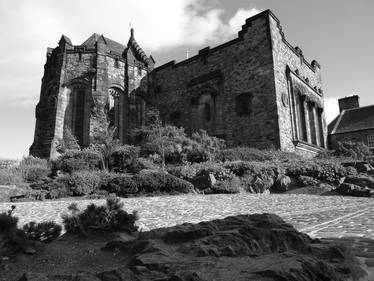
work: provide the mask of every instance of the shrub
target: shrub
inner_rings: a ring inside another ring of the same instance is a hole
[[[17,167],[16,169],[19,170],[19,171],[23,178],[25,182],[31,183],[36,182],[48,176],[51,172],[46,159],[41,159],[36,157],[30,156],[26,157],[24,157]]]
[[[357,142],[347,141],[345,142],[339,142],[335,151],[335,155],[338,157],[346,157],[358,160],[365,160],[371,156],[372,154],[370,148],[362,142]]]
[[[118,196],[126,196],[130,194],[136,194],[138,191],[137,183],[130,176],[121,174],[107,174],[106,179],[102,180],[102,183],[100,187],[101,189],[106,191],[109,193],[114,193]]]
[[[66,214],[62,216],[64,226],[67,232],[74,233],[81,233],[85,234],[89,231],[101,230],[108,231],[124,231],[133,232],[137,230],[135,223],[138,218],[136,211],[130,214],[121,209],[124,207],[119,198],[113,197],[107,199],[106,204],[101,206],[93,204],[88,205],[84,211],[80,211],[75,203],[71,204],[68,209],[70,211],[70,215]]]
[[[223,166],[223,164],[215,162],[204,162],[206,163],[201,163],[187,164],[182,166],[169,168],[168,171],[176,177],[184,179],[188,181],[192,181],[195,177],[204,175],[213,174],[215,178],[219,181],[229,180],[233,178],[233,173],[228,169]]]
[[[286,173],[288,176],[292,176],[296,178],[300,176],[306,176],[314,178],[319,180],[323,182],[327,182],[332,183],[337,181],[341,178],[348,175],[349,171],[339,163],[335,161],[331,160],[323,159],[310,159],[308,160],[304,160],[291,162],[285,165],[286,169]]]
[[[54,179],[45,179],[42,181],[31,185],[31,188],[37,191],[40,190],[46,191],[45,198],[48,199],[55,199],[67,197],[70,195],[69,190],[69,188],[67,184],[69,176],[67,175],[63,175],[65,176],[58,177]]]
[[[24,181],[21,173],[20,172],[20,171],[13,167],[9,168],[3,169],[0,169],[0,185],[15,185],[22,184]]]
[[[109,169],[112,171],[121,173],[132,172],[138,172],[139,170],[139,164],[137,160],[137,159],[139,155],[139,148],[134,146],[128,145],[124,145],[118,147],[114,149],[110,156],[109,165]]]
[[[16,206],[12,206],[8,212],[4,213],[0,213],[0,235],[1,239],[0,248],[0,257],[8,257],[16,254],[25,249],[29,242],[23,230],[18,229],[17,226],[18,218],[13,216],[13,212]]]
[[[189,182],[179,178],[167,173],[155,171],[151,171],[143,170],[139,174],[134,176],[133,179],[135,182],[139,191],[146,193],[187,193],[193,191],[194,189],[193,185]]]
[[[15,208],[16,208],[13,204],[8,212],[4,213],[0,213],[0,228],[1,232],[4,232],[10,229],[15,228],[17,227],[18,219],[17,217],[12,216],[12,214]]]
[[[195,133],[189,138],[186,134],[183,128],[179,128],[171,125],[162,126],[161,122],[156,120],[154,124],[135,130],[131,133],[131,141],[141,146],[140,154],[145,157],[156,154],[161,163],[178,164],[186,161],[193,162],[202,162],[213,159],[215,154],[225,146],[224,141],[217,138],[209,136],[205,131],[201,130]]]
[[[56,199],[71,196],[83,196],[90,195],[100,188],[105,173],[98,171],[77,171],[71,174],[68,174],[57,177],[54,179],[47,179],[41,182],[31,185],[31,188],[35,190],[45,190],[49,192],[44,196],[48,199]]]
[[[38,223],[34,222],[30,222],[23,226],[23,231],[25,232],[27,239],[32,240],[43,242],[47,243],[52,241],[59,237],[60,233],[61,233],[62,227],[54,222],[46,222]]]
[[[66,182],[68,186],[69,194],[73,196],[77,196],[88,195],[93,193],[97,190],[101,183],[101,172],[79,171],[72,174],[69,177],[61,179],[63,180],[67,180],[67,182]]]
[[[210,192],[206,192],[204,193],[224,194],[228,194],[239,193],[243,191],[244,191],[241,181],[238,177],[234,177],[231,179],[218,182],[211,188]]]
[[[238,176],[242,176],[248,174],[262,178],[267,177],[271,177],[276,178],[281,175],[285,173],[284,169],[281,166],[271,162],[261,162],[237,161],[228,162],[224,163],[224,167],[229,170],[234,174]]]
[[[101,166],[101,158],[99,154],[95,151],[91,149],[86,149],[82,150],[69,150],[56,159],[53,163],[53,171],[55,172],[58,170],[60,170],[67,173],[71,173],[75,171],[90,170],[98,170]]]
[[[186,148],[187,161],[194,163],[196,163],[214,160],[216,154],[224,148],[225,144],[224,140],[214,137],[208,135],[206,131],[200,130],[192,134],[191,139],[192,141],[190,146]]]
[[[309,186],[314,186],[318,185],[319,182],[320,184],[319,180],[316,179],[312,177],[300,175],[297,179],[297,181],[298,185],[302,187]]]
[[[18,163],[16,162],[18,161],[9,159],[1,158],[0,159],[0,170],[3,169],[8,169],[15,166]]]
[[[276,150],[261,150],[256,148],[246,147],[237,147],[223,150],[217,153],[216,158],[221,161],[240,161],[238,160],[245,161],[271,161],[278,160],[276,161],[286,162],[291,161],[295,159],[301,159],[301,157],[295,153],[287,152]]]

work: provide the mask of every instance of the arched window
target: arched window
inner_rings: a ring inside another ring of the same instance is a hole
[[[122,90],[118,88],[113,87],[108,89],[108,96],[106,108],[107,112],[107,117],[109,122],[109,126],[116,129],[115,132],[115,137],[121,140],[123,139],[123,136],[125,112],[124,107],[125,109],[125,99],[124,94]]]
[[[89,145],[89,122],[90,106],[89,91],[86,85],[78,83],[70,86],[70,93],[68,97],[68,103],[65,110],[64,126],[70,129],[71,133],[76,137],[79,145],[84,146]]]
[[[135,122],[136,127],[140,127],[145,125],[145,113],[146,109],[145,108],[146,104],[144,99],[140,96],[136,96],[135,99],[135,112],[136,118]]]
[[[76,137],[80,145],[84,145],[84,133],[85,113],[86,115],[85,108],[86,94],[84,90],[80,89],[74,92],[75,96],[74,113],[74,122],[73,133]]]
[[[299,91],[297,97],[298,97],[297,101],[298,115],[298,121],[299,135],[299,139],[304,140],[302,141],[307,141],[307,137],[306,122],[305,114],[306,114],[304,105],[305,101],[305,96],[301,95],[301,94]]]
[[[207,94],[202,94],[198,99],[197,105],[195,105],[197,110],[196,112],[197,114],[197,128],[206,130],[209,134],[214,134],[215,116],[215,107],[214,100],[211,94],[209,93],[205,93]]]
[[[211,108],[210,103],[205,103],[204,108],[204,117],[206,122],[209,122],[211,119]]]

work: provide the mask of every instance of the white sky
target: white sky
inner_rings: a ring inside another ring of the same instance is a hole
[[[337,97],[358,93],[364,103],[373,103],[374,74],[372,68],[374,61],[372,53],[367,51],[374,45],[373,32],[374,22],[373,18],[374,6],[372,0],[358,0],[352,8],[346,0],[317,1],[263,0],[246,1],[242,0],[160,0],[156,1],[148,0],[78,0],[0,0],[0,100],[0,157],[18,158],[28,153],[28,147],[32,144],[35,121],[34,109],[38,100],[45,59],[46,47],[56,47],[62,34],[68,36],[75,45],[80,44],[93,33],[103,34],[107,37],[125,44],[129,37],[129,22],[134,27],[136,40],[148,54],[152,53],[159,65],[175,58],[180,59],[184,57],[186,50],[190,50],[192,56],[197,50],[209,45],[217,45],[235,37],[245,19],[269,7],[280,18],[286,37],[290,36],[297,44],[290,40],[291,44],[301,46],[307,59],[316,59],[322,66],[323,81],[327,85],[324,89],[327,121],[331,121],[337,114]],[[344,11],[351,17],[348,23]],[[360,63],[360,67],[353,68],[355,63]],[[341,17],[333,13],[340,13]]]

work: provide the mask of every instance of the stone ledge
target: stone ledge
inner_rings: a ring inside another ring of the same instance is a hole
[[[302,140],[294,140],[293,142],[295,146],[296,149],[303,150],[309,152],[311,152],[317,154],[317,153],[322,151],[325,150],[323,147],[319,147],[319,146],[306,142]]]

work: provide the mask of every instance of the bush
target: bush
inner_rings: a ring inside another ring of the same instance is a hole
[[[33,246],[32,240],[37,240],[47,242],[51,241],[59,236],[62,227],[52,223],[48,223],[36,224],[34,221],[26,225],[23,230],[17,228],[18,218],[13,216],[13,212],[16,206],[12,206],[8,212],[4,213],[0,213],[0,234],[1,238],[0,249],[0,257],[8,257],[16,254],[22,251],[25,251],[27,247]]]
[[[0,185],[18,185],[24,183],[24,180],[20,171],[13,167],[9,168],[3,169],[0,169]]]
[[[252,161],[254,162],[244,161],[233,161],[224,163],[224,167],[230,171],[237,176],[242,176],[248,174],[262,178],[265,177],[269,177],[276,178],[285,173],[284,169],[281,166],[271,162],[258,162]]]
[[[107,191],[109,193],[114,193],[118,196],[126,196],[130,194],[136,194],[138,191],[137,183],[133,180],[131,176],[120,174],[108,174],[104,180],[102,180],[102,185],[101,183],[100,189]]]
[[[132,172],[138,172],[140,168],[137,158],[138,158],[140,149],[137,147],[129,145],[124,145],[118,147],[114,149],[110,156],[109,163],[109,169],[112,171],[121,173]]]
[[[224,140],[214,137],[208,135],[206,131],[200,130],[192,134],[191,139],[192,141],[189,147],[186,148],[187,161],[194,163],[196,163],[214,160],[216,154],[224,148],[225,144]]]
[[[285,162],[292,161],[296,159],[301,159],[301,156],[291,152],[287,152],[276,150],[260,150],[255,148],[247,147],[237,147],[223,150],[217,153],[216,158],[221,161],[240,161],[238,160],[245,161],[278,161]]]
[[[12,216],[12,214],[15,208],[16,208],[13,204],[11,208],[8,212],[4,213],[0,213],[0,229],[1,233],[2,233],[9,230],[10,229],[15,228],[17,227],[18,219],[17,217]]]
[[[31,185],[31,188],[35,190],[45,190],[49,192],[45,195],[46,199],[55,199],[72,196],[84,196],[92,194],[99,189],[102,183],[105,173],[98,171],[78,171],[71,174],[68,174],[57,177],[54,179],[47,179],[41,182]]]
[[[89,231],[101,230],[106,231],[125,231],[132,232],[137,231],[137,227],[135,223],[138,218],[136,211],[130,214],[121,209],[124,207],[119,198],[112,197],[107,199],[106,204],[101,206],[93,204],[88,205],[84,211],[80,211],[75,203],[71,204],[68,209],[71,214],[62,216],[64,226],[67,232],[74,233],[81,233],[85,234]]]
[[[79,171],[72,174],[68,177],[63,179],[68,181],[66,182],[68,186],[69,194],[73,196],[77,196],[88,195],[94,193],[99,187],[101,183],[101,173],[99,172]]]
[[[189,182],[179,178],[167,173],[155,171],[151,171],[143,170],[139,174],[134,176],[133,179],[137,186],[139,192],[148,193],[187,193],[193,191],[194,189],[193,185]]]
[[[46,159],[41,159],[36,157],[30,156],[26,157],[24,157],[17,167],[25,182],[30,183],[36,182],[42,179],[47,177],[51,172]]]
[[[320,183],[319,180],[316,179],[312,177],[300,175],[297,179],[297,181],[298,185],[302,187],[309,186],[315,186],[319,184]]]
[[[169,125],[163,126],[159,121],[149,126],[134,130],[131,134],[131,141],[141,147],[140,154],[145,157],[152,155],[157,154],[160,162],[165,161],[165,163],[174,164],[182,163],[186,161],[193,162],[202,162],[213,159],[215,154],[225,146],[224,141],[217,138],[209,136],[205,131],[201,130],[199,132],[195,132],[189,139],[185,133],[184,129]]]
[[[230,170],[223,166],[223,164],[215,162],[207,162],[203,163],[188,164],[181,166],[176,167],[172,167],[168,169],[169,173],[175,176],[186,180],[191,181],[198,176],[213,174],[217,181],[222,181],[229,180],[233,178],[233,174]]]
[[[52,241],[59,237],[60,233],[61,233],[62,227],[54,222],[46,222],[38,223],[34,222],[30,222],[23,226],[23,231],[25,232],[27,239],[32,240],[43,242],[47,243]]]
[[[66,173],[71,173],[75,171],[96,170],[100,169],[101,165],[101,157],[99,153],[90,149],[86,149],[82,150],[69,150],[57,158],[53,163],[53,170],[55,173],[58,169]]]
[[[204,193],[224,194],[228,194],[239,193],[243,191],[244,191],[241,180],[237,177],[234,177],[231,179],[218,182],[211,188],[210,192],[206,192]]]
[[[63,175],[65,176],[58,177],[54,179],[44,179],[43,181],[36,183],[32,184],[31,187],[34,191],[46,191],[45,198],[48,199],[57,199],[66,197],[70,196],[68,184],[67,184],[69,176],[67,175]]]
[[[306,176],[311,177],[323,182],[333,183],[348,175],[352,170],[350,169],[348,170],[339,163],[335,161],[331,160],[323,159],[310,159],[308,160],[303,160],[299,161],[291,162],[286,165],[286,174],[293,177],[297,178],[300,176]]]
[[[357,160],[365,160],[371,156],[372,156],[372,153],[369,147],[363,143],[361,142],[357,142],[348,141],[344,142],[339,142],[335,151],[335,155],[338,157],[346,157],[351,158]]]

